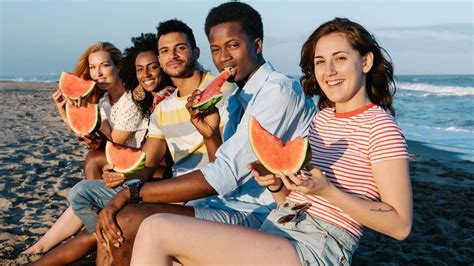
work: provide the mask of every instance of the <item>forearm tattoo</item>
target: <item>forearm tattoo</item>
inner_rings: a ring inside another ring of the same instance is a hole
[[[394,208],[385,209],[379,208],[377,209],[370,209],[370,211],[381,212],[389,212],[394,211]]]

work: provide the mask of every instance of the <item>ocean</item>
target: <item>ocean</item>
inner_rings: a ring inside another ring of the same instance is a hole
[[[396,121],[403,130],[407,139],[423,142],[434,148],[457,153],[460,160],[474,161],[474,75],[398,75],[397,80],[398,89],[395,98],[394,104],[396,112]],[[0,80],[9,80],[25,82],[54,82],[58,80],[59,74],[51,74],[28,76],[10,76],[0,75]]]

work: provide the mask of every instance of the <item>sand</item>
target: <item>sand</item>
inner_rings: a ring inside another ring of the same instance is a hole
[[[75,140],[74,134],[68,130],[59,117],[51,99],[51,95],[57,87],[57,83],[27,83],[0,81],[0,96],[4,103],[0,107],[0,123],[3,133],[0,137],[0,230],[0,265],[16,265],[28,263],[28,258],[18,254],[38,240],[67,207],[67,194],[69,189],[82,178],[83,160],[87,150]],[[414,221],[412,233],[406,240],[401,242],[371,231],[367,230],[353,259],[353,265],[382,264],[449,264],[472,265],[474,261],[474,163],[457,159],[456,154],[430,148],[422,143],[409,141],[409,151],[417,156],[410,164],[414,198]],[[89,256],[77,263],[83,265],[93,265],[93,256]]]

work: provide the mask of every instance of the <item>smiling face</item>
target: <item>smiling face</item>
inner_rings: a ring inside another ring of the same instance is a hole
[[[173,32],[161,36],[158,41],[159,59],[162,68],[165,73],[171,77],[176,77],[178,78],[187,76],[192,74],[197,65],[197,60],[199,56],[199,50],[196,48],[192,49],[185,33],[177,32]]]
[[[351,111],[370,103],[365,86],[365,74],[368,73],[372,65],[372,53],[362,56],[352,47],[344,34],[340,33],[332,33],[320,38],[316,44],[314,62],[314,69],[316,78],[319,85],[329,100],[335,103],[337,112],[344,112]]]
[[[228,67],[233,67],[233,80],[231,79],[228,81],[235,81],[239,87],[243,87],[247,81],[255,72],[262,63],[263,59],[260,54],[262,50],[262,41],[259,37],[255,40],[249,39],[249,37],[242,29],[240,23],[236,22],[227,22],[211,27],[209,34],[209,39],[212,58],[216,68],[220,71]]]
[[[161,81],[161,69],[157,57],[153,51],[146,51],[138,54],[135,61],[136,77],[139,83],[146,91],[151,92],[157,88]]]
[[[119,70],[114,63],[111,58],[108,52],[104,51],[99,51],[90,54],[88,58],[89,64],[89,70],[91,78],[95,81],[97,85],[100,90],[108,90],[112,88],[119,80]]]

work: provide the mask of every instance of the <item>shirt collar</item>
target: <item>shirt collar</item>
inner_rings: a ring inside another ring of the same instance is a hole
[[[246,107],[248,103],[251,99],[260,89],[266,82],[271,73],[275,70],[269,61],[260,66],[257,70],[247,82],[242,89],[237,90],[238,92],[238,100],[242,106]]]

